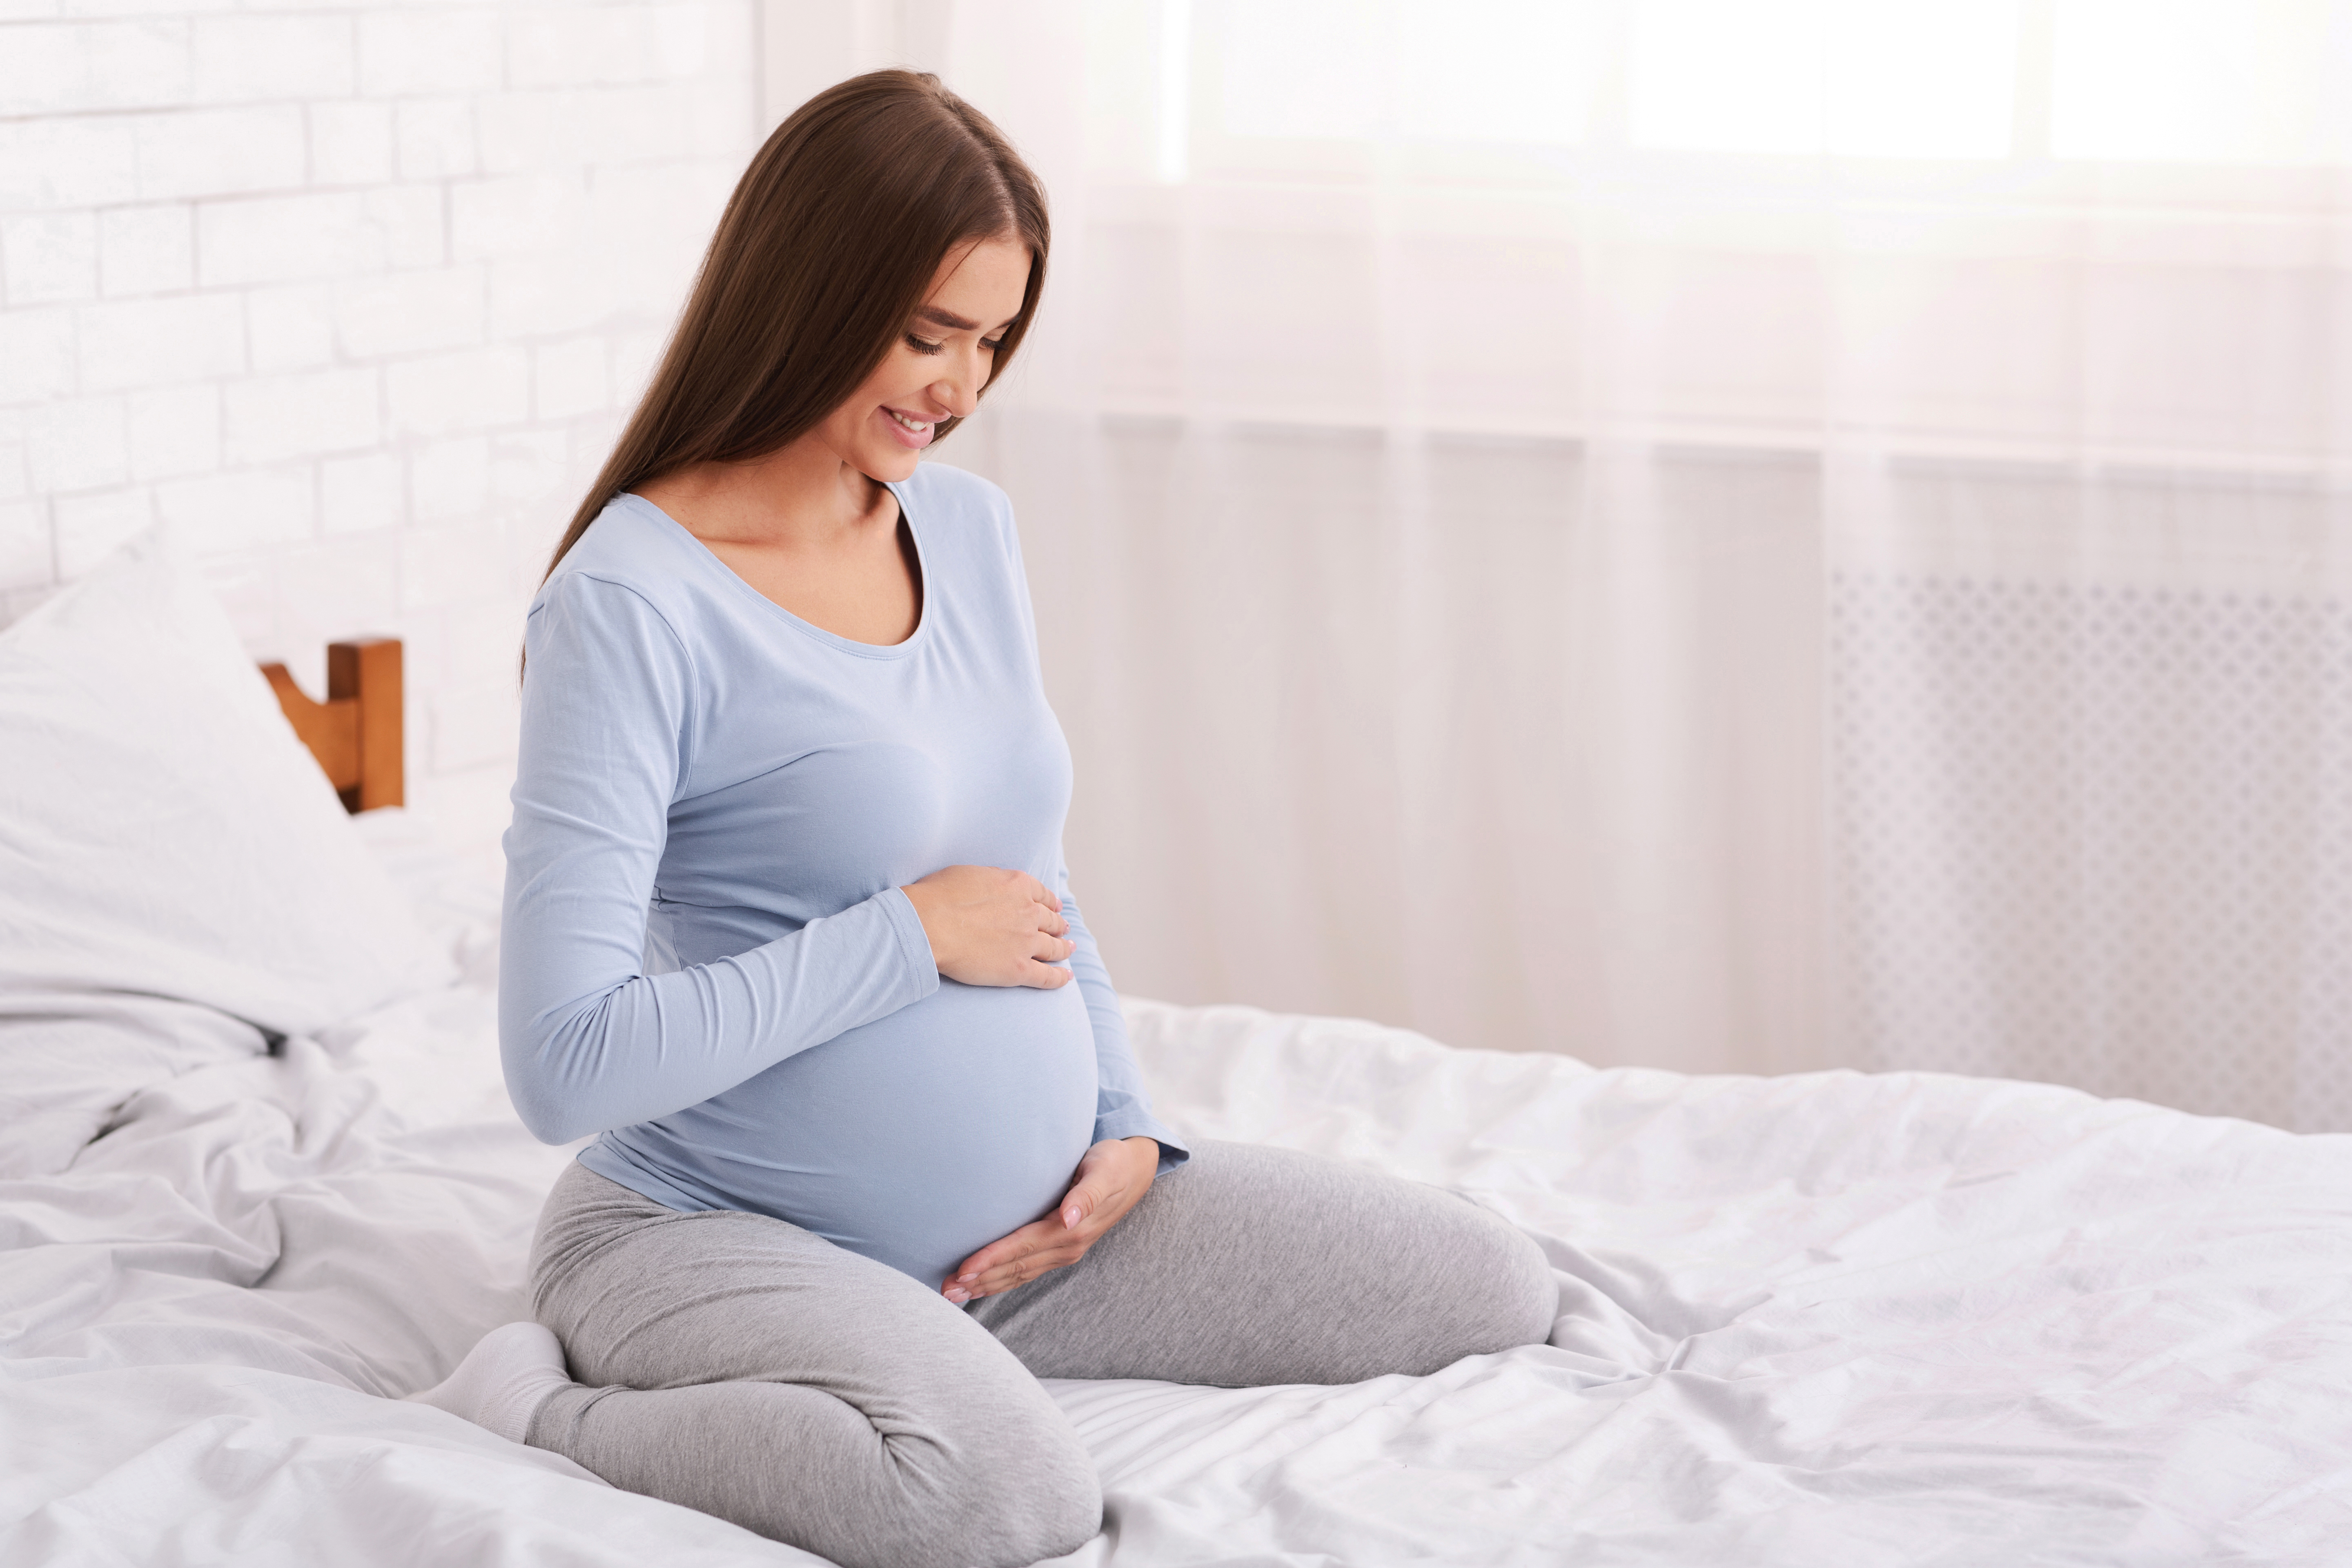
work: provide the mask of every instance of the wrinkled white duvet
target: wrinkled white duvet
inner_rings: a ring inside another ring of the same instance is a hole
[[[1105,1534],[1067,1562],[1090,1565],[1481,1563],[1903,1564],[2352,1563],[2352,1137],[2305,1137],[2040,1086],[1916,1075],[1702,1079],[1453,1049],[1368,1025],[1132,1002],[1129,1016],[1162,1111],[1188,1132],[1326,1152],[1464,1190],[1542,1238],[1560,1275],[1561,1314],[1550,1345],[1350,1387],[1213,1391],[1140,1383],[1055,1384],[1097,1458],[1109,1501]],[[522,1255],[540,1197],[568,1156],[525,1135],[499,1089],[482,931],[472,931],[473,985],[409,1003],[271,1058],[206,1066],[137,1095],[66,1173],[0,1184],[0,1563],[681,1565],[816,1561],[689,1511],[615,1491],[564,1461],[386,1396],[433,1381],[486,1329],[520,1314]]]

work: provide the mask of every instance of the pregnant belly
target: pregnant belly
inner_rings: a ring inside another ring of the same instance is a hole
[[[932,996],[798,1055],[700,1106],[624,1133],[634,1152],[728,1206],[787,1219],[936,1288],[973,1250],[1052,1212],[1091,1140],[1097,1100],[1097,1068],[1090,1024],[1078,989],[981,988],[944,981]]]

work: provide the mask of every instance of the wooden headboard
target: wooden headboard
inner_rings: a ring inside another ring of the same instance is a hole
[[[261,668],[293,729],[315,756],[351,813],[404,804],[402,643],[394,637],[331,643],[328,648],[328,700],[316,703],[301,691],[282,664],[267,664]]]

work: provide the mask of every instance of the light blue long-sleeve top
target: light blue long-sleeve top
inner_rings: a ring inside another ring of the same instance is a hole
[[[1163,1144],[1163,1169],[1185,1157],[1180,1141],[1151,1115],[1111,984],[1069,889],[1059,842],[1072,784],[1069,752],[1042,689],[1031,610],[1010,505],[993,485],[953,468],[927,464],[893,489],[916,543],[923,586],[918,629],[898,646],[858,644],[803,622],[751,588],[682,526],[633,493],[607,505],[543,586],[528,615],[520,764],[509,832],[499,1003],[505,1079],[526,1125],[549,1142],[599,1133],[579,1158],[597,1173],[675,1210],[748,1210],[788,1220],[936,1287],[973,1250],[1054,1211],[1091,1142],[1148,1134]],[[1063,896],[1076,983],[1054,990],[968,986],[941,977],[904,884],[962,862],[1024,869]]]

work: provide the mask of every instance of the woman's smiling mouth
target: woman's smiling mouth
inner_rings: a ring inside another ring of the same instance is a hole
[[[937,419],[921,419],[884,405],[879,411],[887,416],[892,437],[903,449],[919,451],[929,446],[937,435]]]

